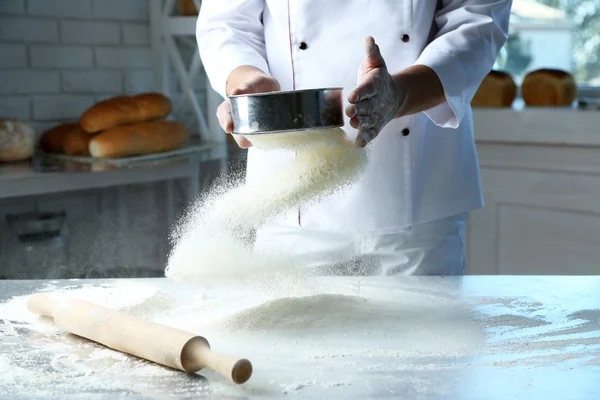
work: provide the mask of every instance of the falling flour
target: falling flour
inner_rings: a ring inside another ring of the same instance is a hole
[[[364,171],[367,161],[365,150],[357,148],[353,141],[349,140],[343,129],[332,129],[251,136],[253,145],[267,152],[275,149],[295,151],[295,158],[285,165],[272,171],[257,182],[228,185],[217,185],[197,202],[172,235],[174,247],[169,257],[166,272],[166,277],[179,281],[200,283],[218,280],[232,280],[270,283],[272,289],[282,289],[283,280],[293,285],[294,279],[300,280],[302,261],[291,255],[259,254],[253,249],[252,232],[270,220],[299,206],[314,202],[325,196],[341,191],[355,183]]]

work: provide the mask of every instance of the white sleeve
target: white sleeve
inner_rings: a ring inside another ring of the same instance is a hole
[[[228,77],[233,70],[240,66],[246,65],[256,67],[269,75],[264,38],[264,30],[261,18],[264,7],[264,0],[203,0],[196,26],[196,36],[202,61],[211,85],[215,91],[226,98],[226,85]]]
[[[424,50],[415,64],[426,65],[435,71],[443,86],[447,101],[424,112],[435,124],[442,127],[457,128],[470,108],[471,101],[480,84],[493,67],[497,55],[507,39],[510,11],[513,0],[441,0],[442,7],[435,14],[435,22],[439,30],[434,39]]]

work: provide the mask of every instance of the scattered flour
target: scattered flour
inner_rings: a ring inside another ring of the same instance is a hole
[[[378,277],[358,278],[332,278],[318,289],[320,293],[291,297],[269,297],[256,290],[237,291],[226,285],[212,291],[193,288],[184,291],[181,285],[167,281],[145,284],[122,281],[98,287],[86,284],[45,292],[52,298],[71,296],[94,302],[206,336],[215,350],[249,358],[255,367],[256,375],[242,387],[234,387],[208,371],[203,373],[209,380],[196,375],[189,375],[120,353],[60,331],[48,322],[30,314],[26,308],[27,297],[21,296],[0,304],[1,349],[20,349],[0,354],[0,398],[12,398],[22,388],[27,388],[28,398],[68,398],[67,394],[109,393],[114,395],[184,397],[192,393],[198,396],[229,396],[244,397],[269,393],[275,398],[282,394],[307,396],[311,393],[327,393],[335,397],[335,392],[349,386],[364,391],[364,379],[400,380],[408,387],[433,387],[432,379],[469,368],[486,367],[512,368],[568,366],[578,362],[592,367],[600,353],[599,310],[585,310],[567,315],[557,313],[551,308],[543,311],[542,324],[519,316],[520,305],[498,303],[490,309],[488,303],[480,303],[486,314],[476,313],[453,293],[426,285],[404,285]]]
[[[83,284],[76,288],[65,288],[44,293],[57,301],[68,298],[77,298],[110,308],[127,312],[133,311],[137,316],[149,312],[155,313],[161,306],[168,307],[172,301],[168,294],[159,292],[154,286],[123,282],[119,287],[107,285],[101,286],[94,286],[90,284]],[[2,304],[0,318],[16,322],[35,322],[41,320],[38,316],[29,312],[26,307],[29,296],[17,296],[7,303]],[[47,332],[58,329],[51,324],[37,324],[28,325],[31,328]]]
[[[173,234],[174,248],[169,257],[165,276],[174,280],[192,283],[235,280],[270,285],[269,289],[285,293],[292,289],[287,285],[297,286],[302,282],[301,260],[291,255],[259,254],[253,250],[252,232],[271,219],[297,207],[342,190],[355,182],[364,171],[367,161],[365,149],[358,149],[341,128],[282,134],[256,135],[251,138],[254,145],[268,151],[272,149],[295,150],[295,158],[285,165],[274,170],[260,181],[251,183],[237,183],[230,186],[223,184],[216,186],[197,202]]]
[[[26,388],[27,399],[68,398],[76,393],[75,398],[89,397],[114,398],[121,394],[134,398],[138,395],[148,394],[148,388],[152,387],[152,393],[163,393],[166,397],[177,396],[178,391],[185,390],[194,392],[201,396],[210,394],[226,385],[217,383],[209,387],[202,381],[192,379],[186,374],[112,350],[101,345],[66,333],[54,325],[51,319],[35,315],[27,310],[28,295],[14,297],[8,301],[0,304],[0,390],[0,398],[19,399],[15,395],[24,393],[20,388]],[[149,318],[163,312],[168,314],[170,309],[189,310],[189,299],[183,304],[179,298],[152,285],[121,281],[114,285],[109,284],[98,286],[84,284],[39,291],[56,300],[67,298],[78,298],[141,317]],[[192,296],[192,300],[200,299]]]
[[[28,376],[28,371],[18,366],[13,364],[6,358],[0,355],[0,385],[4,385],[15,384],[24,377]]]
[[[546,321],[529,317],[511,314],[503,314],[487,319],[485,322],[488,327],[496,326],[511,327],[519,328],[528,327],[535,327],[543,325],[548,324]]]

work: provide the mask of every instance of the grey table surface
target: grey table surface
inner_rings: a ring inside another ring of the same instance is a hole
[[[468,276],[455,278],[429,277],[341,277],[319,278],[319,295],[334,294],[347,297],[331,297],[330,311],[319,313],[301,302],[302,319],[279,313],[264,330],[222,333],[194,324],[219,311],[217,306],[260,307],[263,300],[248,301],[249,294],[231,287],[198,288],[160,279],[41,281],[0,281],[0,399],[40,398],[191,398],[303,398],[488,399],[600,399],[600,276],[561,277],[557,276]],[[254,364],[254,374],[247,384],[235,386],[210,371],[203,370],[196,374],[185,374],[109,350],[80,338],[64,334],[50,323],[37,320],[24,308],[27,295],[38,291],[71,294],[92,301],[103,299],[106,306],[125,295],[146,300],[122,310],[185,329],[196,329],[210,340],[213,349],[249,358]],[[386,308],[379,317],[375,308],[346,308],[351,297],[388,302]]]

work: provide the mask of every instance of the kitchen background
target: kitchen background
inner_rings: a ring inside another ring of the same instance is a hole
[[[208,86],[196,54],[194,31],[195,19],[193,1],[155,0],[0,0],[0,117],[16,118],[30,125],[38,135],[62,122],[77,120],[83,111],[97,102],[118,95],[157,91],[167,94],[174,103],[174,119],[181,121],[209,147],[190,155],[147,163],[105,167],[84,165],[60,157],[51,162],[42,154],[24,163],[0,164],[0,278],[38,278],[120,276],[161,276],[169,248],[168,231],[194,195],[222,172],[243,173],[244,154],[224,138],[213,116],[220,99]],[[468,230],[468,274],[598,274],[600,268],[600,109],[580,109],[575,101],[573,107],[525,107],[519,98],[511,108],[474,108],[476,135],[487,206],[471,214]],[[571,72],[579,85],[578,99],[593,99],[600,94],[600,4],[595,0],[514,0],[510,39],[498,59],[496,68],[509,72],[518,85],[528,72],[541,68],[555,68]]]

